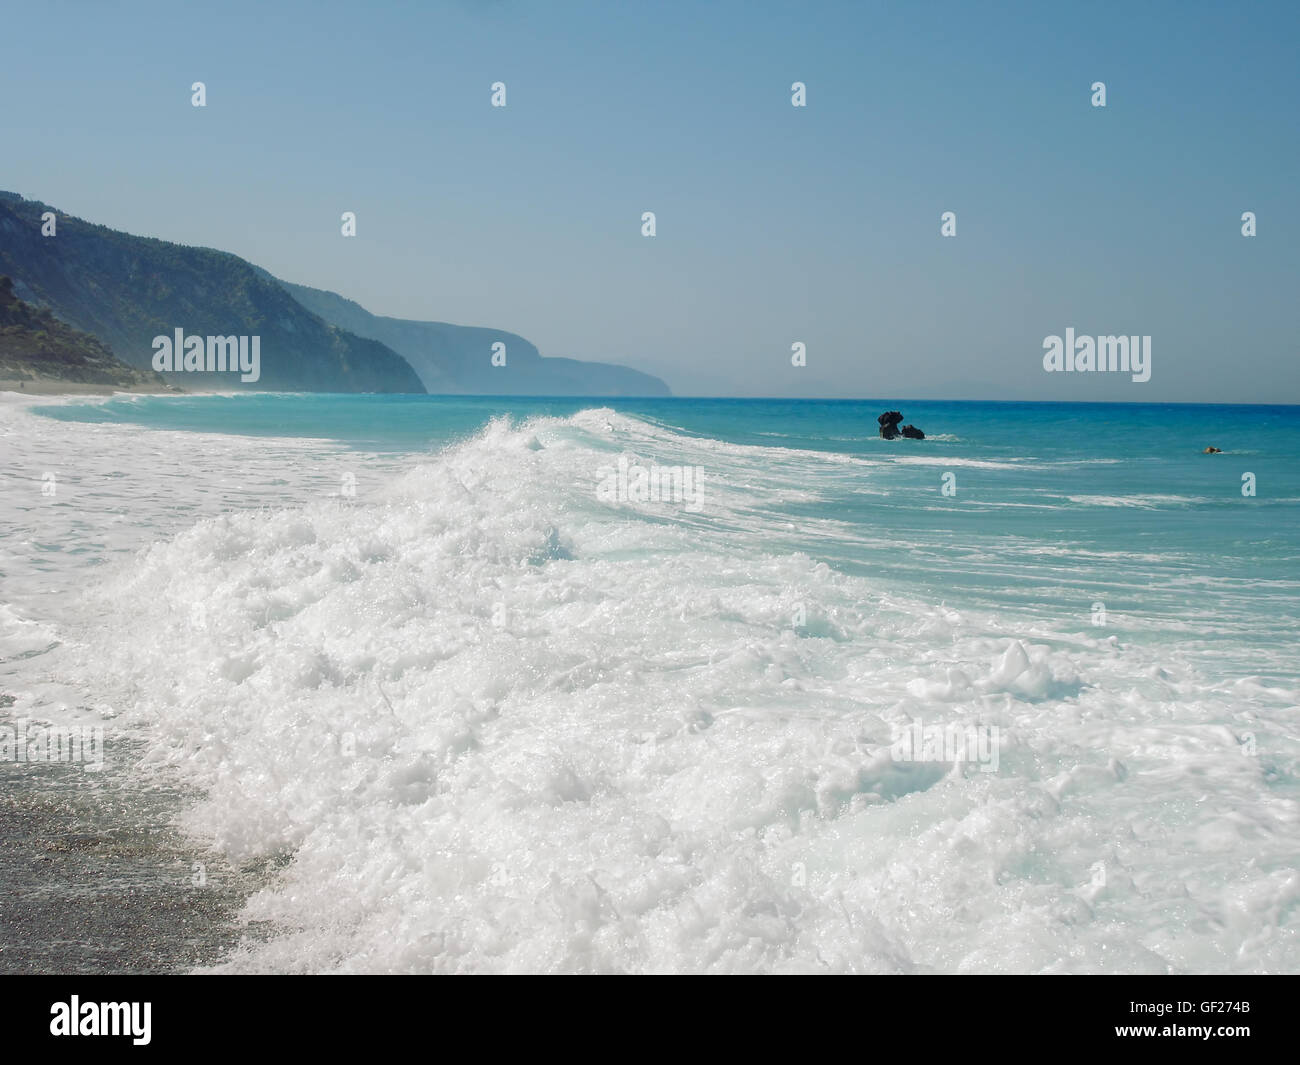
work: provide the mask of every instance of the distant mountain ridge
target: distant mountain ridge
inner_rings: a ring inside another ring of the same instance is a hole
[[[161,375],[184,389],[210,388],[334,392],[429,392],[532,395],[669,395],[669,389],[659,378],[620,366],[544,357],[526,339],[501,330],[379,317],[338,294],[282,281],[233,254],[128,234],[83,221],[38,201],[0,190],[0,273],[13,277],[16,296],[103,342],[123,363],[151,371],[154,339],[181,329],[189,336],[260,336],[261,368],[257,383],[245,384],[230,373],[170,372]],[[57,227],[55,236],[42,236],[42,214],[54,212]],[[505,366],[493,365],[493,344],[505,344]]]
[[[405,357],[419,375],[427,391],[477,394],[595,396],[663,396],[672,394],[667,385],[657,377],[619,365],[540,355],[536,346],[517,334],[489,328],[376,316],[357,303],[331,292],[282,281],[278,282],[305,307],[328,322],[363,337],[379,341]],[[504,365],[493,365],[493,345],[504,344]]]
[[[151,368],[153,338],[181,328],[191,335],[257,335],[261,337],[261,377],[254,387],[263,390],[421,392],[425,389],[407,362],[382,344],[355,336],[322,321],[244,260],[227,253],[130,235],[66,215],[43,203],[0,192],[0,272],[12,275],[19,298],[49,309],[61,320],[100,339],[124,362],[140,368]],[[163,375],[183,388],[243,388],[237,376],[189,372]],[[57,220],[56,236],[41,236],[41,214],[53,210]]]

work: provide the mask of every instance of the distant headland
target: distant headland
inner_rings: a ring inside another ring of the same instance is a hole
[[[671,392],[661,379],[620,365],[544,356],[525,338],[501,330],[380,317],[335,293],[284,282],[234,254],[123,233],[67,215],[42,202],[0,190],[0,273],[11,276],[15,297],[98,341],[126,366],[152,373],[155,338],[176,335],[260,338],[261,368],[255,381],[227,373],[190,370],[178,359],[160,377],[183,390],[254,389],[286,391],[598,396],[668,396]]]

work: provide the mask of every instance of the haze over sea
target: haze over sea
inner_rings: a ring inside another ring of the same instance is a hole
[[[235,862],[280,861],[243,916],[272,923],[221,963],[235,971],[855,971],[1274,972],[1300,969],[1300,681],[1300,407],[749,400],[543,400],[417,396],[247,394],[64,400],[0,397],[4,477],[0,688],[16,697],[8,719],[96,722],[148,752],[129,772],[142,786],[178,780],[197,796],[178,814],[187,832]],[[597,488],[623,457],[631,465],[697,468],[701,505],[602,499]],[[917,724],[975,729],[995,741],[995,760],[898,759],[893,743]],[[880,440],[875,416],[897,407],[927,440]]]

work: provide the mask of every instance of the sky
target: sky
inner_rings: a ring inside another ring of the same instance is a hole
[[[543,354],[622,363],[663,377],[677,394],[1172,402],[1300,403],[1300,262],[1296,193],[1300,185],[1300,3],[1090,3],[574,2],[152,3],[105,0],[0,1],[0,187],[126,232],[232,251],[286,280],[339,292],[378,314],[507,329],[529,338]],[[1045,372],[1044,339],[1070,328],[1080,335],[1151,335],[1151,375]],[[356,212],[357,236],[341,236],[342,212]],[[207,107],[191,106],[193,82],[206,83]],[[791,106],[793,82],[805,83],[807,107]],[[506,107],[491,106],[492,83],[506,84]],[[956,213],[956,236],[940,235],[944,211]],[[1255,212],[1257,236],[1242,236],[1244,211]],[[641,234],[644,211],[655,212],[656,235]],[[806,366],[792,366],[792,344],[805,344]],[[1096,81],[1106,84],[1106,107],[1092,106]]]

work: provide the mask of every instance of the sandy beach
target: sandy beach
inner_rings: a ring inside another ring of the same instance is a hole
[[[91,773],[76,765],[25,765],[0,760],[0,973],[175,973],[218,962],[247,930],[237,923],[239,908],[260,877],[254,872],[235,869],[215,855],[187,841],[171,824],[186,798],[172,789],[140,787],[125,765],[106,774]]]
[[[127,387],[68,381],[49,378],[42,378],[22,380],[0,378],[0,390],[40,396],[79,395],[112,395],[118,393],[147,394],[159,394],[157,386],[143,387]],[[174,394],[182,394],[181,390],[173,389]]]

